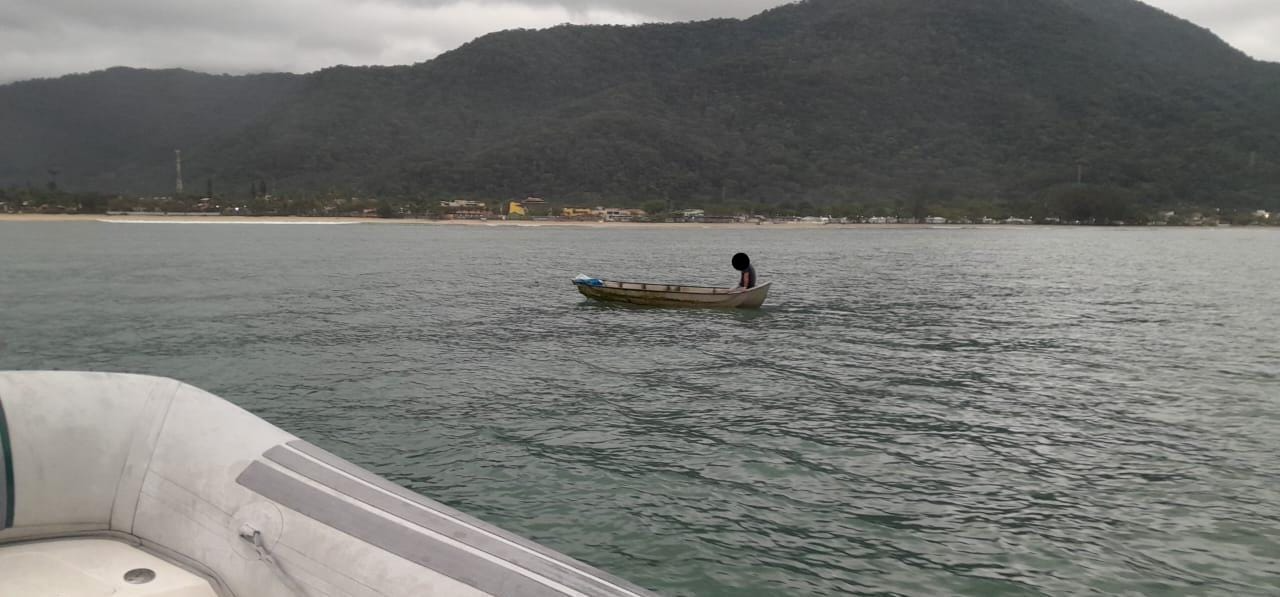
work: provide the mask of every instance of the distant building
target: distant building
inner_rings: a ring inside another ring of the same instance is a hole
[[[508,215],[530,217],[537,215],[540,216],[550,216],[550,209],[545,200],[537,197],[528,197],[523,200],[517,201],[511,201],[509,205]]]
[[[574,219],[593,219],[598,217],[598,212],[603,210],[600,208],[582,208],[566,207],[561,210],[562,217]]]
[[[456,200],[452,201],[441,201],[440,203],[441,207],[457,209],[476,209],[483,210],[487,207],[486,203],[470,200]]]
[[[942,217],[938,217],[929,217],[925,219],[925,223],[932,225],[940,225],[947,224],[948,220]]]
[[[703,223],[712,224],[731,224],[743,222],[746,220],[739,216],[705,216],[703,219]]]
[[[602,215],[604,220],[611,222],[629,222],[639,218],[644,218],[647,214],[644,210],[634,209],[604,208]]]
[[[445,214],[443,219],[450,220],[483,220],[492,214],[485,210],[459,210]]]
[[[689,209],[672,212],[669,221],[677,223],[702,223],[705,219],[705,211],[701,209]]]
[[[1258,210],[1253,213],[1253,216],[1259,219],[1265,220],[1269,220],[1272,215],[1270,212],[1263,210]]]

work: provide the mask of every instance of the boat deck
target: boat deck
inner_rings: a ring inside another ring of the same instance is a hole
[[[603,287],[625,290],[631,290],[652,292],[725,295],[734,293],[737,289],[722,287],[705,287],[648,283],[608,281],[603,281]]]
[[[122,542],[105,539],[67,539],[5,545],[0,545],[0,595],[31,597],[219,597],[208,581],[142,550]]]

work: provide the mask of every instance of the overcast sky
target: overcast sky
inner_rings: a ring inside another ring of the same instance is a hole
[[[654,22],[749,16],[784,0],[167,0],[0,0],[0,82],[95,70],[117,65],[154,68],[181,67],[218,74],[272,71],[308,72],[331,65],[406,64],[423,61],[491,31],[513,28],[541,28],[567,22],[586,24]],[[1280,61],[1280,0],[1147,0],[1151,4],[1209,28],[1235,46],[1259,59]]]

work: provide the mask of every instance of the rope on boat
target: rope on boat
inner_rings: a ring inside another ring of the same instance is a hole
[[[308,593],[297,580],[282,567],[269,552],[264,543],[261,532],[245,524],[241,529],[238,535],[245,541],[251,543],[262,561],[271,567],[289,591],[298,597],[309,597]]]

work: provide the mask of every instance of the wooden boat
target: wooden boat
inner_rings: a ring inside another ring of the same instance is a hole
[[[651,593],[523,538],[466,515],[391,482],[302,440],[211,394],[169,379],[116,374],[57,372],[0,372],[0,597],[419,597],[428,596],[645,597]]]
[[[703,287],[644,283],[622,282],[581,278],[574,280],[575,286],[583,295],[596,300],[618,302],[648,306],[684,308],[759,308],[766,300],[771,285],[767,282],[745,291],[734,288]]]

